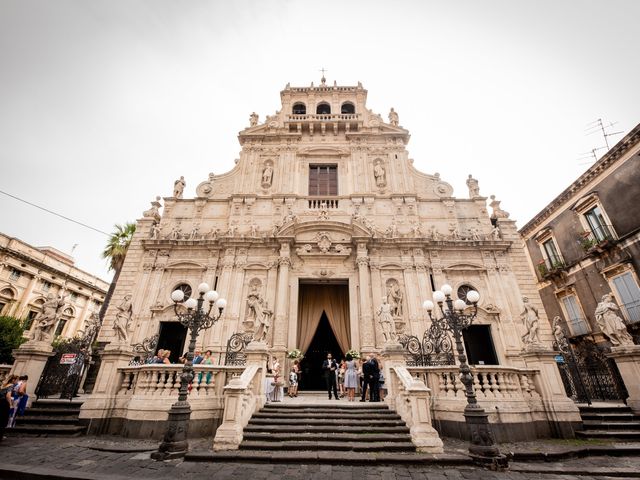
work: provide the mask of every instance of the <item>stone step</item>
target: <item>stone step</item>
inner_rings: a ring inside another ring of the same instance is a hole
[[[635,415],[632,413],[581,413],[581,418],[585,421],[604,421],[608,422],[615,421],[640,421],[640,416]]]
[[[366,451],[383,452],[398,451],[415,452],[415,446],[411,441],[397,442],[347,442],[325,441],[305,441],[301,440],[289,441],[283,441],[278,443],[262,441],[248,440],[241,443],[239,448],[243,450],[265,450],[326,451]]]
[[[586,430],[640,430],[640,422],[614,422],[592,421],[583,421],[583,425]]]
[[[55,424],[39,425],[17,425],[13,428],[5,430],[6,434],[11,434],[47,436],[80,436],[86,432],[86,427],[77,425],[61,425]]]
[[[311,413],[285,412],[281,413],[267,412],[258,412],[253,415],[254,418],[287,419],[306,418],[313,419],[318,418],[325,419],[330,418],[335,420],[342,419],[354,419],[369,420],[382,419],[399,420],[400,416],[392,412],[384,414],[374,413],[376,414],[356,412],[358,413],[342,412],[320,413]]]
[[[382,402],[361,402],[357,401],[355,402],[321,403],[288,404],[278,403],[277,404],[273,403],[266,404],[262,409],[276,409],[299,410],[308,410],[325,409],[330,410],[341,409],[352,410],[350,409],[361,410],[385,410],[390,411],[389,406]]]
[[[63,416],[48,417],[43,415],[31,416],[26,416],[17,417],[17,424],[20,425],[45,424],[78,424],[78,416],[71,416],[61,417]]]
[[[260,418],[254,418],[252,417],[249,422],[249,425],[329,425],[338,427],[343,426],[405,426],[406,424],[400,420],[378,420],[356,419],[346,419],[342,420],[326,419],[310,419],[302,418],[298,419],[284,418],[280,419]]]
[[[61,408],[80,409],[80,408],[84,402],[82,401],[72,401],[61,399],[38,399],[33,403],[32,407],[45,408]]]
[[[359,433],[345,432],[324,432],[302,433],[299,432],[291,433],[270,432],[265,430],[264,432],[244,432],[243,441],[283,442],[296,441],[320,441],[343,442],[387,442],[391,443],[404,442],[410,442],[410,435],[401,433],[375,433],[363,432]]]
[[[325,421],[323,424],[313,425],[283,425],[261,424],[254,425],[248,424],[244,429],[245,432],[289,433],[318,433],[323,432],[330,433],[334,432],[355,433],[409,433],[409,428],[405,425],[389,426],[339,425],[327,425]]]
[[[186,453],[185,461],[200,462],[227,462],[250,463],[262,462],[272,464],[276,463],[297,464],[368,465],[366,466],[395,464],[418,465],[432,465],[449,466],[472,465],[472,458],[466,455],[438,454],[429,454],[410,452],[373,452],[351,451],[346,452],[334,451],[288,451],[263,449],[265,450],[235,450],[208,452]]]
[[[629,406],[623,405],[613,405],[605,406],[601,405],[597,406],[586,406],[582,405],[584,406],[579,406],[579,410],[581,414],[586,413],[590,414],[597,413],[633,413]]]
[[[80,412],[80,409],[54,408],[43,408],[34,406],[25,410],[25,415],[34,416],[40,415],[47,416],[54,416],[58,415],[63,416],[69,416],[71,415],[78,416]]]
[[[259,411],[263,413],[295,413],[299,414],[306,413],[304,414],[320,413],[329,414],[342,413],[366,415],[369,414],[391,414],[396,413],[386,408],[354,408],[350,407],[340,408],[328,408],[324,407],[306,408],[303,409],[299,408],[278,407],[269,408],[264,407]]]
[[[618,431],[602,430],[587,430],[585,431],[580,431],[576,432],[576,437],[581,438],[608,439],[631,440],[636,440],[640,439],[640,430],[622,430]]]

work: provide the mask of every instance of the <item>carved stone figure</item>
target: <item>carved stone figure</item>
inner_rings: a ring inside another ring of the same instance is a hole
[[[249,119],[250,121],[250,127],[254,127],[257,126],[259,119],[259,115],[254,112],[253,111],[250,115]]]
[[[191,234],[190,232],[189,239],[192,240],[197,240],[199,236],[199,227],[200,226],[196,225],[192,228]]]
[[[604,335],[606,335],[614,346],[633,345],[633,339],[628,332],[625,324],[622,319],[618,314],[619,310],[618,306],[614,303],[612,294],[604,294],[601,301],[597,306],[595,313],[595,318]]]
[[[131,294],[126,294],[122,301],[117,307],[117,312],[114,320],[113,329],[118,341],[124,343],[128,340],[128,330],[132,314],[132,309]]]
[[[52,340],[52,332],[61,315],[61,310],[65,304],[65,300],[64,296],[57,296],[53,293],[49,293],[46,300],[42,306],[42,311],[34,318],[35,327],[31,337],[33,340],[40,341],[46,341],[48,342]]]
[[[150,209],[143,212],[143,217],[148,218],[152,218],[157,221],[156,222],[160,221],[161,215],[160,217],[159,209],[161,205],[160,201],[161,197],[160,196],[156,196],[156,200],[152,202],[151,203],[151,207]]]
[[[160,228],[158,224],[156,223],[154,223],[151,228],[150,231],[150,239],[155,240],[159,239],[160,235]]]
[[[552,323],[552,332],[555,340],[555,344],[560,351],[565,352],[568,347],[568,343],[563,329],[561,325],[561,320],[560,316],[554,316]]]
[[[173,196],[178,199],[183,198],[183,192],[186,185],[186,183],[183,176],[182,175],[179,179],[174,182],[174,187]]]
[[[394,317],[402,317],[403,313],[403,294],[399,285],[399,284],[395,282],[388,284],[387,291],[387,299],[391,306],[391,312]]]
[[[377,312],[378,316],[385,342],[395,341],[396,337],[395,326],[392,313],[392,305],[387,302],[387,297],[382,297],[382,303]]]
[[[495,195],[491,195],[490,197],[491,201],[489,205],[492,208],[493,212],[491,216],[491,218],[495,219],[500,218],[507,218],[509,217],[509,213],[501,209],[500,204],[502,202],[495,199]]]
[[[398,230],[395,218],[394,218],[391,225],[389,226],[385,232],[385,237],[388,238],[397,238],[398,234]]]
[[[412,233],[414,237],[419,238],[423,236],[419,222],[414,221],[412,224]]]
[[[522,300],[524,304],[524,309],[520,316],[527,331],[522,337],[522,341],[527,345],[540,344],[538,333],[539,323],[538,311],[537,308],[529,303],[529,299],[523,296]]]
[[[377,187],[382,188],[386,186],[386,173],[381,161],[379,160],[375,162],[374,170],[374,174],[376,185]]]
[[[237,225],[233,224],[230,224],[227,232],[227,236],[229,237],[233,237],[236,235],[237,231]]]
[[[478,228],[474,227],[471,227],[469,230],[469,239],[475,241],[481,240],[480,239],[480,237]]]
[[[172,240],[178,240],[182,237],[182,232],[180,226],[176,225],[172,229],[168,237]]]
[[[458,228],[455,224],[451,224],[453,225],[450,225],[450,238],[454,240],[458,240],[462,238],[461,237]]]
[[[254,223],[252,223],[250,227],[250,236],[254,238],[257,238],[258,236],[258,226]]]
[[[429,236],[431,240],[435,240],[434,241],[439,239],[439,234],[435,225],[431,225],[429,231]]]
[[[273,171],[273,167],[269,164],[267,164],[264,169],[262,175],[262,186],[266,188],[270,187],[272,183]]]
[[[494,240],[500,240],[501,236],[500,228],[498,226],[494,226],[496,227],[493,227],[490,234],[493,241]]]
[[[318,219],[321,220],[327,220],[328,218],[328,209],[326,201],[322,200],[324,201],[321,201],[319,210],[318,215]]]
[[[247,319],[253,321],[254,329],[253,340],[262,342],[266,341],[271,324],[271,317],[273,313],[268,307],[267,303],[260,295],[256,288],[254,287],[247,297]]]
[[[469,198],[475,198],[480,196],[479,189],[479,184],[477,179],[473,178],[471,174],[470,173],[466,182],[467,185],[469,190]]]
[[[296,216],[293,213],[290,206],[289,208],[288,206],[288,211],[286,215],[283,220],[283,224],[286,224],[292,222],[296,220]]]
[[[280,222],[277,221],[273,223],[271,234],[272,237],[276,237],[282,225]]]
[[[399,125],[399,116],[397,112],[395,111],[393,107],[392,107],[388,115],[390,125],[397,126]]]
[[[90,345],[96,337],[100,326],[100,320],[98,312],[93,312],[87,320],[85,327],[82,333],[82,337],[85,342]]]

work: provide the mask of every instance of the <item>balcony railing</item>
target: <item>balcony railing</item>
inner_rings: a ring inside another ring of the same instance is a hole
[[[631,302],[623,304],[623,308],[627,313],[629,323],[635,323],[640,322],[640,300],[636,300]]]
[[[612,245],[615,239],[612,227],[604,224],[583,233],[580,238],[580,244],[586,253],[590,253],[595,250],[605,249]]]
[[[308,208],[316,210],[327,209],[332,209],[330,210],[338,209],[339,204],[339,200],[334,197],[314,197],[312,198],[308,198]]]
[[[547,278],[545,277],[551,276],[563,270],[566,266],[563,260],[559,257],[549,257],[541,261],[538,265],[538,270],[542,278]]]
[[[292,114],[287,116],[287,120],[290,122],[303,122],[324,121],[322,122],[331,121],[358,121],[360,118],[360,114]]]

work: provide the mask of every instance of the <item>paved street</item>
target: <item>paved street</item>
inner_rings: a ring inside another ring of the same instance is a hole
[[[572,479],[609,478],[614,475],[618,478],[640,478],[640,457],[594,457],[567,460],[562,462],[512,462],[510,472],[492,472],[466,466],[454,467],[428,466],[372,466],[259,464],[180,462],[156,462],[150,459],[148,450],[156,446],[156,442],[86,437],[68,439],[48,438],[8,438],[0,447],[0,478],[6,479],[27,478],[122,479],[127,478],[182,479],[186,478],[237,479],[265,480],[269,479],[290,480],[304,479],[351,480],[478,479],[486,480],[499,479]],[[206,451],[209,447],[209,441],[200,440],[190,443],[193,451]],[[9,470],[18,468],[24,473],[19,476]]]

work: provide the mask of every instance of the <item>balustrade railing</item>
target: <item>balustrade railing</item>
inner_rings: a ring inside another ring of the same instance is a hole
[[[479,401],[489,401],[499,399],[528,399],[541,397],[535,386],[535,377],[540,373],[536,370],[497,366],[476,366],[471,368],[474,381],[474,390]],[[456,365],[449,367],[408,367],[409,372],[414,376],[422,380],[431,390],[432,396],[465,399],[465,390],[460,378],[459,369]]]
[[[339,200],[336,198],[308,198],[308,209],[322,209],[324,208],[329,209],[337,209],[339,205]]]
[[[171,365],[153,364],[123,367],[119,368],[120,376],[120,383],[117,390],[118,396],[155,396],[160,397],[177,396],[180,385],[180,376],[184,367],[180,364]],[[244,369],[242,366],[236,367],[201,365],[194,365],[194,378],[191,384],[189,393],[190,397],[206,397],[217,396],[222,397],[224,387],[233,376],[241,375]]]
[[[7,377],[12,368],[12,365],[6,364],[0,364],[0,380],[6,379],[4,378]]]
[[[360,116],[359,114],[292,114],[287,116],[288,121],[292,122],[311,121],[355,121],[359,120]]]

